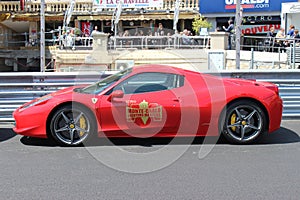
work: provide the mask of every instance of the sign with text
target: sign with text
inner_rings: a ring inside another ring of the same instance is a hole
[[[163,0],[121,0],[122,8],[138,8],[155,7],[162,7],[163,5]],[[99,8],[116,8],[120,1],[120,0],[98,0],[94,0],[94,5]]]
[[[271,27],[274,27],[275,31],[279,30],[281,26],[277,24],[276,25],[272,24],[268,24],[270,25],[242,25],[241,28],[242,34],[265,34],[269,31]]]
[[[241,4],[241,8],[242,6],[244,10],[244,12],[255,12],[274,11],[281,11],[281,3],[288,2],[296,2],[299,0],[240,0]],[[236,5],[236,1],[238,0],[214,0],[214,2],[207,0],[201,0],[200,3],[200,13],[202,14],[217,13],[225,13],[223,12],[231,13],[235,13]]]

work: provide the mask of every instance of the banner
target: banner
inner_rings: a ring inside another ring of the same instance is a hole
[[[242,25],[241,28],[242,34],[265,34],[269,31],[271,27],[274,27],[276,33],[281,27],[281,25],[275,24],[277,25],[273,24],[268,24],[270,25]]]
[[[91,23],[89,22],[81,22],[81,30],[85,37],[86,36],[90,36],[91,34]]]
[[[75,0],[71,0],[70,4],[65,14],[65,25],[63,26],[68,26],[69,22],[70,24],[71,16],[72,16],[75,5]]]
[[[123,0],[122,6],[123,10],[125,8],[138,8],[155,7],[162,7],[163,5],[163,0]],[[119,3],[120,0],[94,0],[93,2],[95,7],[100,8],[116,8]]]
[[[120,0],[117,5],[116,10],[115,19],[114,24],[118,24],[119,22],[122,10],[123,0]]]
[[[179,12],[180,2],[179,0],[176,0],[175,5],[174,17],[173,26],[173,30],[177,31],[175,30],[177,30],[177,25],[179,16]]]

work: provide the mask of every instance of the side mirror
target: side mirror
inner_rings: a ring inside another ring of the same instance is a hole
[[[123,98],[124,96],[124,92],[121,90],[115,90],[117,91],[113,91],[110,96],[108,100],[111,101],[112,101],[117,98]]]

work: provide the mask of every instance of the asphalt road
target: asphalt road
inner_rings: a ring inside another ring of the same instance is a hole
[[[231,145],[222,140],[215,145],[213,141],[203,145],[204,139],[197,139],[192,144],[184,138],[170,145],[168,140],[162,139],[140,140],[117,140],[113,141],[116,146],[108,142],[101,142],[90,147],[60,147],[48,140],[28,138],[17,135],[9,128],[0,128],[0,199],[131,199],[220,199],[250,199],[299,199],[300,177],[300,128],[299,121],[293,120],[284,120],[282,124],[282,128],[270,135],[263,138],[260,143],[253,145]],[[168,146],[172,156],[180,152],[184,153],[173,161],[161,153],[156,153]],[[209,147],[213,147],[204,158],[199,159],[199,150],[203,147]],[[124,156],[115,152],[114,147],[128,154]],[[153,156],[146,157],[148,152],[154,152]],[[134,172],[149,171],[142,173],[129,173],[130,169]],[[155,169],[159,164],[164,163],[163,167]],[[136,155],[146,155],[142,158],[136,157]],[[128,159],[127,155],[133,155]],[[121,161],[115,163],[110,161]],[[98,158],[98,153],[102,155]]]

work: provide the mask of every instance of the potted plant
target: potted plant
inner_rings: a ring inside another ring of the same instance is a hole
[[[202,28],[205,28],[206,30],[210,28],[212,28],[212,24],[211,23],[207,21],[207,19],[201,16],[200,16],[196,18],[195,18],[193,22],[192,23],[192,27],[194,31],[195,31],[197,35],[199,35]]]

